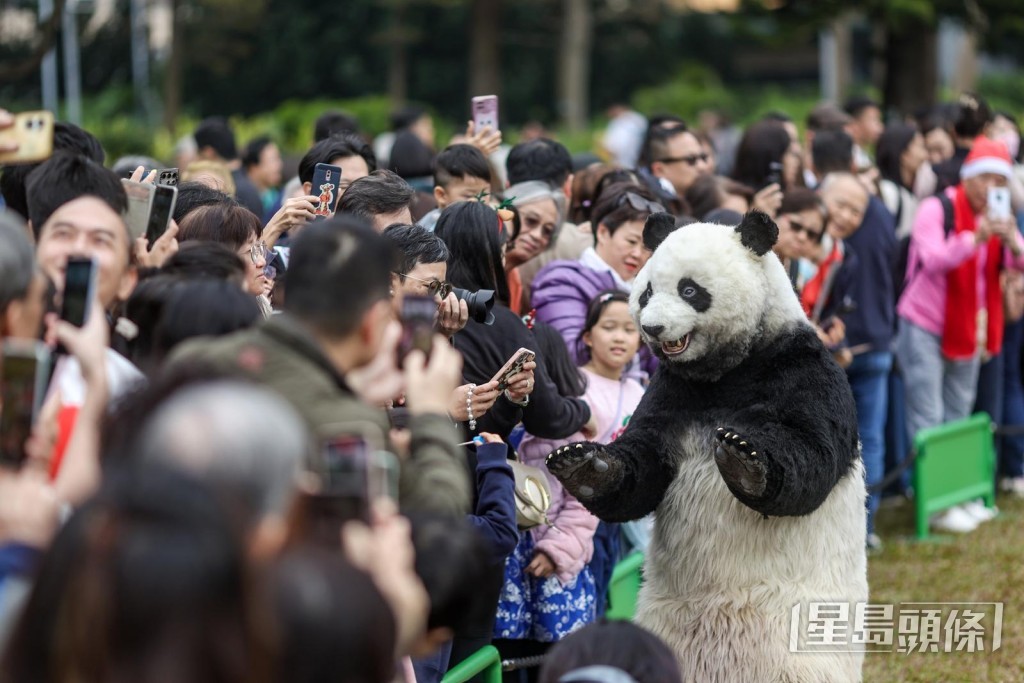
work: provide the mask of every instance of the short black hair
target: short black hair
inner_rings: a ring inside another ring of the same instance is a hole
[[[349,213],[371,223],[376,215],[393,213],[410,206],[415,194],[414,190],[399,175],[387,170],[377,170],[366,176],[353,181],[342,196],[337,209],[337,213]]]
[[[180,182],[177,188],[177,197],[173,213],[173,219],[180,225],[185,216],[195,209],[204,206],[214,205],[237,206],[237,201],[228,195],[203,183],[192,181]]]
[[[566,148],[559,142],[545,138],[539,138],[516,144],[510,151],[506,162],[508,183],[512,185],[531,180],[539,180],[548,182],[554,186],[561,187],[572,172],[572,157]]]
[[[355,117],[346,113],[339,111],[333,110],[324,113],[317,118],[314,125],[314,141],[318,142],[340,133],[355,134],[359,134],[359,123]]]
[[[489,184],[492,180],[490,166],[487,160],[479,149],[469,144],[453,144],[444,149],[435,159],[434,178],[434,185],[438,187],[447,188],[455,179],[464,180],[467,176],[483,180]]]
[[[200,122],[193,135],[199,151],[208,147],[213,149],[220,158],[230,162],[238,157],[236,142],[234,134],[226,119],[219,117],[209,117]]]
[[[807,129],[815,133],[826,130],[840,130],[850,123],[850,117],[845,112],[835,105],[827,102],[818,105],[807,115],[806,124]]]
[[[761,118],[761,120],[768,121],[776,121],[782,123],[788,123],[793,122],[793,118],[788,114],[779,110],[773,110],[764,114]]]
[[[365,313],[377,302],[390,296],[391,272],[398,265],[394,247],[362,221],[352,216],[338,215],[331,219],[307,225],[292,243],[290,253],[288,287],[284,310],[321,333],[338,338],[346,337],[354,331]]]
[[[244,291],[235,283],[212,279],[184,280],[169,290],[162,304],[159,319],[152,333],[154,353],[158,361],[165,358],[175,346],[184,341],[196,337],[219,337],[250,327],[263,318],[255,296]]]
[[[896,122],[887,126],[879,138],[876,145],[876,162],[881,178],[892,182],[899,186],[904,186],[900,159],[902,155],[918,133],[916,125],[908,123]]]
[[[953,125],[956,136],[962,138],[974,138],[981,134],[994,117],[992,110],[986,101],[979,95],[975,93],[962,93],[957,101],[956,114]]]
[[[737,149],[732,176],[734,180],[756,189],[762,188],[770,177],[773,163],[780,164],[793,142],[781,121],[763,120],[753,124],[744,132]],[[780,179],[782,186],[786,185],[784,179]]]
[[[640,165],[649,168],[652,163],[662,160],[668,155],[668,143],[676,137],[685,134],[693,134],[685,123],[673,123],[669,125],[649,125],[641,152]]]
[[[318,141],[308,150],[299,163],[298,174],[300,182],[312,182],[316,165],[320,163],[330,164],[334,159],[361,156],[366,163],[370,174],[377,169],[377,161],[371,147],[361,138],[355,135],[347,134],[337,134]]]
[[[262,234],[263,224],[255,214],[238,205],[231,206],[220,204],[215,204],[198,208],[187,215],[180,224],[177,238],[180,243],[199,240],[218,242],[236,250],[242,247],[254,234],[257,238]]]
[[[428,264],[445,262],[449,261],[450,253],[446,244],[435,234],[419,226],[402,224],[394,224],[384,230],[382,236],[396,248],[399,258],[398,266],[394,270],[403,277],[420,263]]]
[[[555,683],[568,673],[579,668],[594,666],[607,666],[619,669],[638,683],[652,683],[656,681],[676,681],[682,678],[677,660],[671,649],[658,637],[639,626],[627,621],[602,621],[588,625],[556,643],[547,654],[539,676],[539,683]]]
[[[850,117],[857,118],[866,110],[872,108],[881,109],[880,104],[868,96],[854,96],[847,100],[842,108]]]
[[[178,251],[167,260],[160,269],[159,273],[184,278],[203,278],[244,281],[247,266],[239,255],[220,242],[197,240],[180,244]]]
[[[249,141],[244,148],[242,154],[241,159],[243,167],[248,168],[260,164],[260,157],[264,149],[273,143],[271,136],[259,136]]]
[[[816,133],[812,143],[812,159],[815,173],[821,178],[831,172],[850,172],[853,161],[853,141],[851,136],[843,130],[824,130]]]
[[[64,152],[83,155],[102,165],[105,161],[105,153],[98,139],[93,135],[75,124],[57,121],[54,125],[53,144],[53,153]],[[7,208],[18,213],[25,219],[29,219],[26,192],[26,183],[28,175],[44,162],[4,167],[0,180],[0,190]]]
[[[28,212],[34,234],[38,241],[43,226],[55,211],[65,204],[83,196],[93,196],[101,200],[121,217],[127,211],[127,197],[120,179],[111,171],[86,156],[68,153],[57,153],[30,173],[26,183],[26,194],[28,202]]]
[[[415,570],[429,596],[430,608],[427,620],[427,629],[446,628],[459,632],[475,618],[474,611],[466,607],[477,602],[480,586],[492,573],[486,545],[481,534],[464,518],[419,512],[409,517],[415,554]]]

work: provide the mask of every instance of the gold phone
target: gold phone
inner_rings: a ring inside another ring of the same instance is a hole
[[[16,143],[19,147],[14,151],[0,152],[0,164],[7,165],[42,162],[51,156],[53,147],[54,119],[52,112],[42,110],[19,113],[14,115],[14,122],[12,126],[0,130],[0,143]]]

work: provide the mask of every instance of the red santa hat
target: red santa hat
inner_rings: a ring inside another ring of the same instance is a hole
[[[1012,162],[1005,143],[982,136],[978,136],[975,141],[962,166],[960,174],[962,179],[969,179],[982,174],[991,173],[1000,175],[1009,179],[1012,173]]]

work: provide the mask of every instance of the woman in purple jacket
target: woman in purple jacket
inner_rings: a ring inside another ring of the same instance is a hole
[[[589,304],[597,294],[605,290],[615,289],[628,293],[635,275],[647,262],[651,252],[644,247],[642,237],[645,221],[651,214],[664,211],[647,188],[623,182],[608,186],[597,200],[592,216],[596,244],[585,251],[578,261],[561,260],[550,263],[537,274],[532,284],[532,305],[536,310],[537,319],[555,328],[560,333],[577,365],[586,361],[578,356],[576,344],[582,330]]]

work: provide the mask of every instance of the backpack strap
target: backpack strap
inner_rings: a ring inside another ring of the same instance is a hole
[[[945,238],[954,232],[955,226],[955,211],[951,200],[944,191],[937,194],[943,208],[944,218],[943,225]]]

